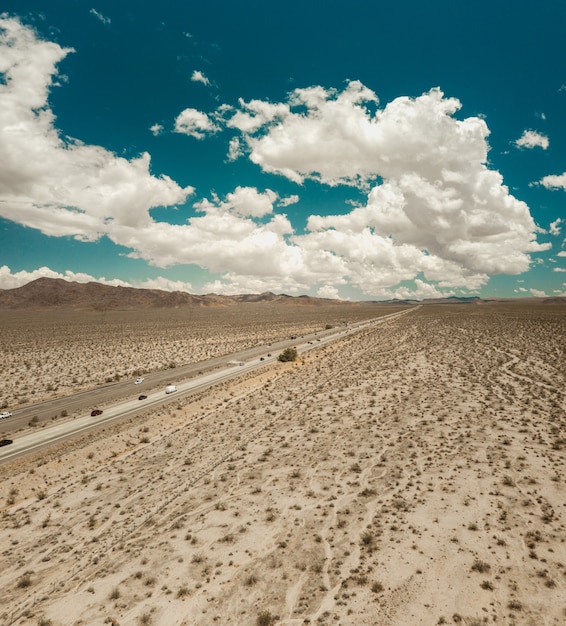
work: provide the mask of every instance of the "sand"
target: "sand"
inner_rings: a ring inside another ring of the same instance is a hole
[[[277,363],[222,386],[36,456],[0,467],[1,619],[3,624],[79,625],[338,624],[393,626],[441,624],[511,624],[556,625],[566,623],[566,549],[564,465],[566,315],[563,307],[461,306],[423,306],[419,311],[313,351],[291,364]]]

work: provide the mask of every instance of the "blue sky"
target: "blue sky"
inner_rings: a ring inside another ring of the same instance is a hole
[[[163,1],[4,0],[0,30],[0,288],[14,288],[41,276],[202,293],[246,293],[267,291],[359,300],[401,297],[566,295],[565,201],[566,197],[566,77],[564,36],[566,5],[556,2],[432,2],[291,1],[279,6],[252,0],[192,2]]]

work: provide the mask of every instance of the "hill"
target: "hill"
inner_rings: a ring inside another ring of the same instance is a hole
[[[270,292],[259,294],[251,294],[228,296],[214,294],[196,295],[185,292],[172,292],[155,289],[141,289],[137,288],[105,285],[94,282],[84,283],[70,282],[63,279],[40,278],[15,289],[0,290],[0,309],[17,310],[21,309],[46,310],[66,309],[71,310],[111,310],[168,309],[190,306],[203,307],[221,307],[232,306],[242,303],[261,303],[283,305],[317,306],[328,305],[344,305],[346,301],[300,296],[277,295]]]

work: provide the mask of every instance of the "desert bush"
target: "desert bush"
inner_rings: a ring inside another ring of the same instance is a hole
[[[295,361],[297,357],[297,350],[293,348],[288,348],[278,355],[278,361],[283,362]]]
[[[23,589],[25,589],[31,586],[32,582],[31,575],[34,572],[28,571],[27,571],[18,579],[17,583],[17,587]]]
[[[361,541],[363,545],[369,547],[373,545],[375,539],[374,535],[371,531],[367,531],[363,533],[361,537]]]
[[[275,621],[275,617],[268,611],[262,611],[258,616],[256,623],[257,623],[257,626],[271,626]]]
[[[479,559],[476,559],[471,567],[471,571],[476,571],[481,573],[485,573],[489,571],[491,567],[488,563]]]

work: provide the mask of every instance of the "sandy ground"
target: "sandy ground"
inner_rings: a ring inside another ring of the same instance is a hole
[[[187,400],[96,434],[67,447],[0,467],[1,623],[5,624],[72,625],[210,625],[328,624],[396,626],[447,624],[557,625],[566,623],[565,371],[566,311],[559,307],[461,306],[431,306],[312,352],[296,363],[275,365]]]
[[[210,308],[189,307],[167,310],[115,311],[0,311],[0,409],[13,409],[114,381],[137,377],[149,372],[201,361],[257,346],[324,329],[326,325],[339,326],[345,321],[355,322],[406,308],[393,306],[358,303],[320,307],[295,305],[275,306],[265,303],[227,307]]]

